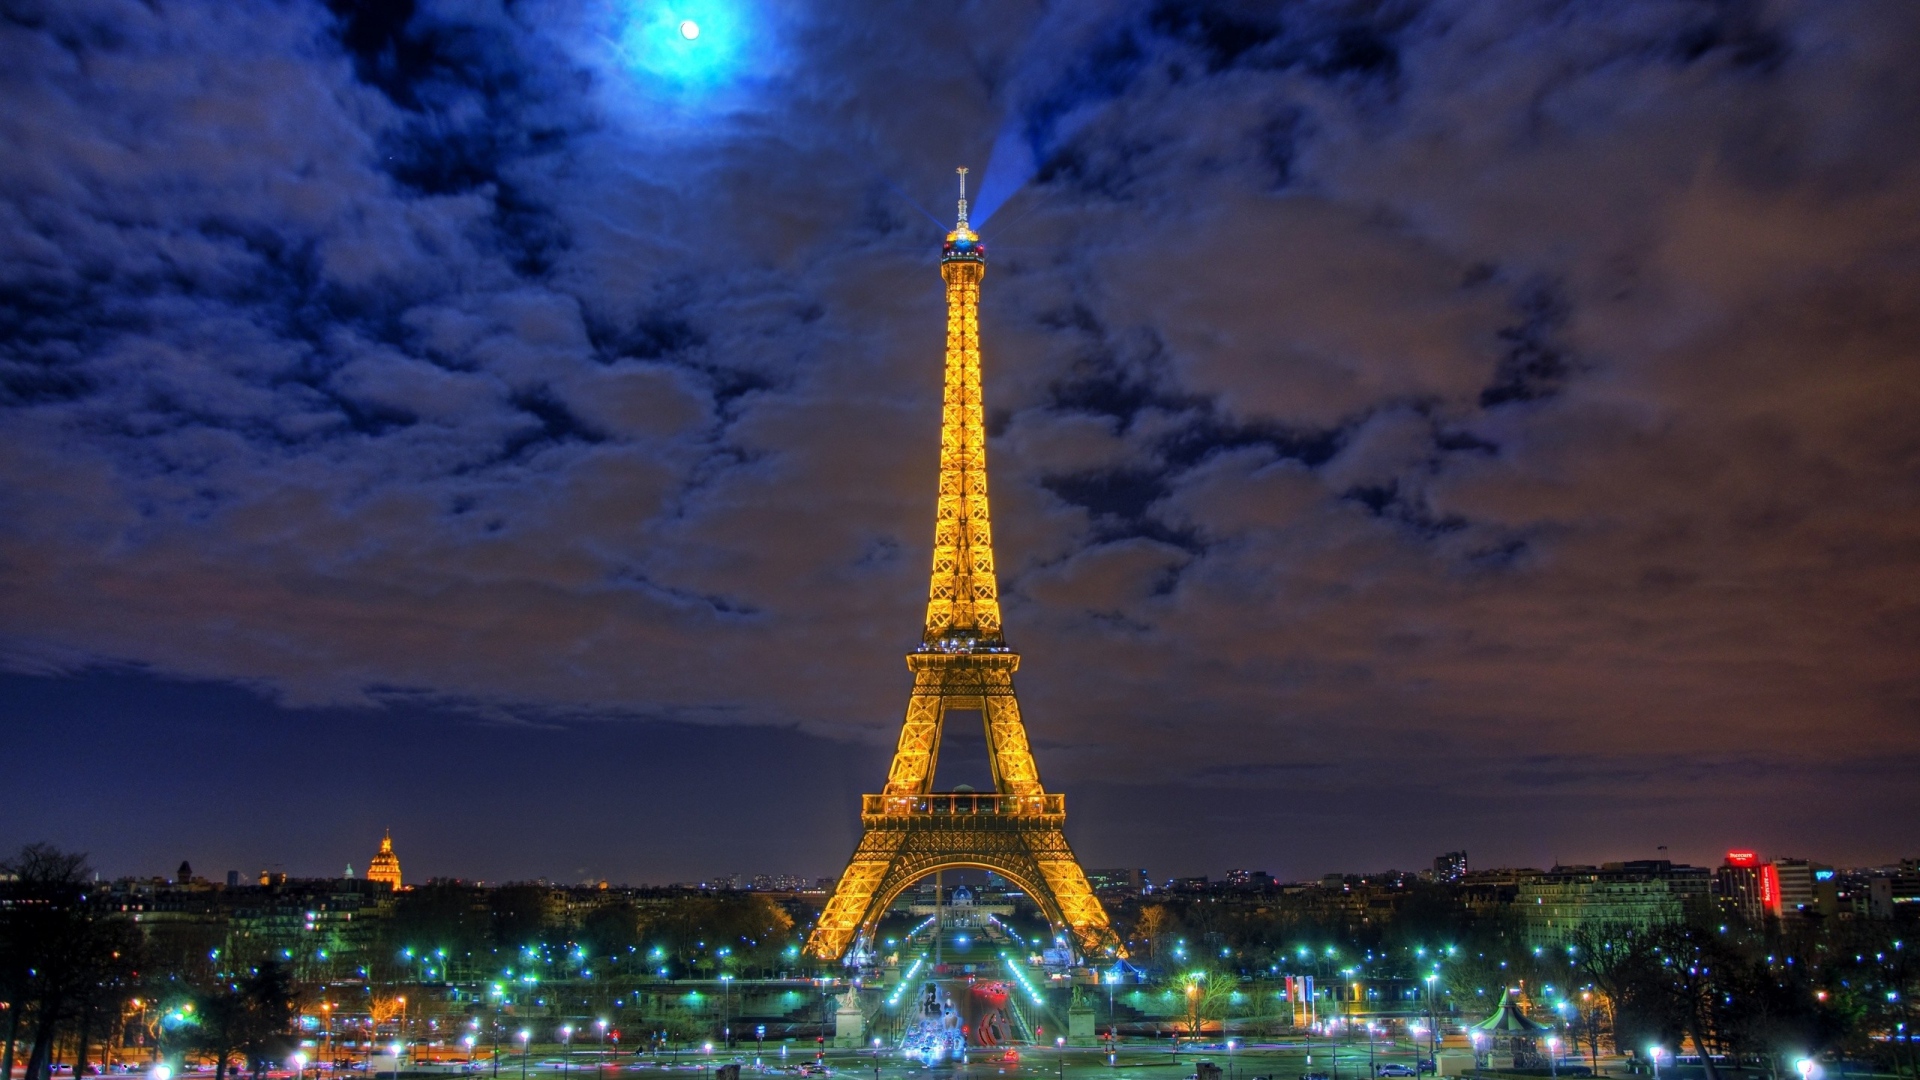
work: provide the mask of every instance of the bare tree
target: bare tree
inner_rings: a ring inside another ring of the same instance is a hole
[[[1145,943],[1150,963],[1157,960],[1159,941],[1174,932],[1178,922],[1164,904],[1154,904],[1142,907],[1135,922],[1133,937]]]
[[[1183,976],[1179,984],[1183,1007],[1181,1023],[1189,1039],[1198,1039],[1209,1021],[1224,1018],[1231,1004],[1232,997],[1237,988],[1235,980],[1230,974],[1212,970],[1199,970]]]
[[[93,1015],[104,1007],[118,1013],[120,996],[131,982],[137,936],[120,920],[92,911],[88,904],[87,885],[90,874],[85,855],[41,843],[30,844],[0,866],[12,880],[5,883],[9,902],[0,908],[0,988],[10,1006],[6,1044],[0,1055],[0,1075],[10,1075],[23,1022],[31,1021],[32,1031],[24,1080],[48,1080],[56,1038],[65,1027],[76,1026],[81,1054],[86,1054]]]

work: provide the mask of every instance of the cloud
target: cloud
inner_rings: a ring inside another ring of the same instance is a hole
[[[324,7],[87,2],[19,5],[7,25],[0,201],[0,636],[18,669],[118,664],[268,688],[286,702],[376,705],[397,692],[520,712],[792,724],[839,740],[888,741],[925,593],[943,326],[932,231],[892,189],[944,208],[953,164],[983,165],[999,215],[984,305],[999,560],[1036,740],[1053,781],[1291,784],[1308,764],[1361,784],[1397,776],[1401,746],[1498,792],[1590,792],[1591,777],[1636,775],[1646,744],[1734,771],[1911,756],[1919,701],[1914,341],[1920,328],[1912,13],[1867,3],[1568,9],[1561,5],[1163,3],[1010,10],[742,12],[746,65],[687,83],[618,63],[622,9],[422,3],[343,13]]]

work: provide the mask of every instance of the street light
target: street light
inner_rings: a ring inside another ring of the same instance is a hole
[[[1657,1045],[1648,1048],[1652,1066],[1652,1074],[1653,1080],[1658,1080],[1659,1074],[1659,1062],[1662,1055],[1662,1048]]]
[[[1188,1001],[1188,1016],[1193,1019],[1190,1034],[1197,1038],[1199,1025],[1196,1000],[1198,993],[1198,984],[1190,978],[1185,990]],[[1175,1055],[1174,1062],[1177,1066],[1177,1052],[1178,1034],[1176,1029],[1174,1036]]]
[[[517,1035],[522,1044],[522,1080],[526,1080],[528,1058],[530,1051],[529,1045],[531,1032],[523,1028]]]
[[[600,1059],[596,1066],[596,1077],[604,1076],[604,1068],[606,1053],[606,1041],[608,1022],[604,1017],[596,1020],[595,1025],[598,1031],[600,1040]]]
[[[1435,1072],[1437,1076],[1437,1004],[1435,1000],[1435,994],[1438,975],[1437,971],[1426,976],[1428,1016],[1429,1050],[1428,1058],[1434,1061]],[[1419,1070],[1416,1064],[1416,1075]]]
[[[499,1012],[499,999],[503,992],[501,987],[496,984],[491,992],[493,1016],[491,1021],[492,1077],[497,1080],[499,1067],[499,1037],[500,1033]]]
[[[1550,1075],[1557,1078],[1557,1062],[1559,1054],[1560,1040],[1557,1035],[1549,1037],[1547,1041],[1550,1052]]]
[[[304,1053],[295,1052],[290,1058],[290,1062],[293,1066],[296,1080],[300,1080],[304,1073],[304,1067],[306,1060]]]
[[[1057,1037],[1056,1042],[1058,1073],[1060,1080],[1064,1080],[1064,1045],[1066,1041],[1064,1037]]]

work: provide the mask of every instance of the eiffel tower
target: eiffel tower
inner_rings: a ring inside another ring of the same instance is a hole
[[[1117,939],[1064,835],[1064,797],[1043,789],[1020,714],[1012,679],[1020,658],[1003,637],[991,543],[977,307],[986,265],[986,249],[968,223],[965,168],[961,168],[957,225],[944,242],[940,272],[946,284],[947,318],[944,402],[934,556],[922,644],[906,660],[915,680],[884,792],[862,796],[862,837],[806,945],[811,955],[836,960],[872,928],[904,889],[936,871],[966,867],[995,871],[1022,890],[1057,929],[1070,930],[1082,953],[1117,949]],[[950,710],[979,711],[984,722],[995,791],[932,791],[945,719]]]

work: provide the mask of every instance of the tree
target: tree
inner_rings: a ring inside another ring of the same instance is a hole
[[[1165,904],[1154,904],[1142,907],[1134,925],[1132,939],[1144,943],[1150,963],[1157,961],[1159,945],[1163,939],[1177,931],[1178,922]]]
[[[1215,970],[1203,969],[1191,972],[1181,977],[1178,987],[1183,1007],[1181,1023],[1189,1039],[1198,1039],[1208,1021],[1223,1018],[1230,1006],[1237,984],[1231,975]]]
[[[93,1037],[118,1020],[127,1001],[132,998],[137,974],[136,963],[142,943],[138,930],[130,924],[117,918],[90,918],[83,925],[76,944],[79,950],[72,1011],[75,1028],[75,1077],[83,1077]]]
[[[482,889],[465,883],[436,880],[396,895],[384,928],[385,951],[390,957],[409,949],[421,962],[409,965],[411,974],[428,969],[438,975],[438,981],[451,982],[455,977],[448,965],[465,961],[474,951],[484,949],[491,934],[492,915]]]
[[[87,1049],[92,1018],[104,1008],[118,1013],[120,999],[131,979],[139,939],[123,921],[90,909],[86,885],[91,874],[84,854],[66,852],[45,843],[30,844],[0,866],[12,879],[6,885],[8,903],[0,906],[0,988],[9,1004],[5,1048],[0,1053],[0,1066],[10,1075],[23,1022],[32,1021],[32,1036],[25,1073],[26,1080],[48,1080],[56,1037],[65,1027],[76,1030],[82,1056]]]
[[[1578,1011],[1570,1022],[1569,1029],[1576,1050],[1584,1041],[1594,1074],[1598,1075],[1598,1062],[1603,1037],[1611,1037],[1612,1025],[1609,1013],[1609,1003],[1604,992],[1590,989],[1582,991],[1578,1005]]]
[[[1637,1050],[1647,1044],[1677,1046],[1683,1036],[1691,1040],[1700,1057],[1706,1080],[1719,1080],[1714,1054],[1738,1051],[1741,1026],[1762,1002],[1755,990],[1754,963],[1742,954],[1741,944],[1724,930],[1671,921],[1649,927],[1615,927],[1583,932],[1574,946],[1580,966],[1610,1001],[1616,1050]]]
[[[1470,1013],[1487,1014],[1503,1001],[1516,976],[1509,966],[1509,961],[1497,953],[1486,949],[1473,949],[1472,951],[1462,950],[1439,968],[1446,993]]]
[[[747,968],[772,969],[790,941],[794,925],[791,915],[765,895],[749,893],[725,893],[682,898],[645,912],[637,935],[650,949],[659,948],[664,965],[678,978],[688,972],[710,975]]]
[[[1614,1049],[1618,1053],[1637,1052],[1650,1043],[1660,1045],[1677,1044],[1685,1027],[1676,1017],[1660,971],[1662,958],[1652,938],[1634,927],[1618,926],[1584,927],[1574,935],[1575,955],[1581,971],[1589,978],[1607,1006]]]
[[[197,1023],[191,1028],[191,1046],[215,1059],[215,1080],[224,1080],[232,1057],[240,1055],[257,1078],[270,1062],[285,1056],[295,1016],[295,997],[290,975],[282,965],[269,961],[241,980],[223,983],[203,992],[196,1006]]]
[[[1724,1017],[1723,999],[1727,996],[1727,982],[1737,961],[1723,938],[1701,928],[1683,924],[1670,924],[1654,929],[1649,936],[1661,958],[1659,972],[1662,977],[1660,987],[1698,1050],[1706,1080],[1720,1080],[1713,1052],[1727,1049],[1721,1022]]]
[[[1813,1055],[1838,1042],[1845,1024],[1839,1011],[1825,1002],[1805,978],[1805,965],[1775,965],[1757,957],[1744,963],[1731,964],[1722,981],[1726,991],[1717,1003],[1722,1013],[1717,1025],[1728,1049],[1737,1055],[1776,1059],[1784,1054]]]

